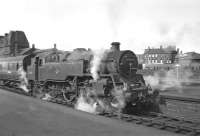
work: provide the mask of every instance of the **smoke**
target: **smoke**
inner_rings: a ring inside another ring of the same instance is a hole
[[[114,38],[117,39],[119,35],[119,31],[120,21],[121,21],[123,16],[123,12],[126,7],[127,0],[109,0],[107,4],[107,8],[110,21],[111,26],[113,33]]]
[[[158,29],[156,30],[158,31],[153,31],[152,34],[155,34],[155,38],[154,42],[148,42],[152,45],[150,46],[158,46],[162,44],[171,45],[175,45],[183,51],[185,52],[192,51],[199,49],[197,45],[199,45],[200,43],[199,37],[200,33],[200,23],[198,22],[194,23],[190,23],[186,22],[188,23],[181,23],[177,24],[171,23],[158,23],[154,28],[153,26],[154,30]],[[144,40],[145,42],[145,37]]]
[[[118,109],[118,110],[120,113],[125,106],[126,106],[125,103],[125,99],[124,92],[126,89],[126,87],[121,86],[117,86],[114,91],[113,93],[115,100],[115,101],[111,103],[111,107],[112,106]]]
[[[46,93],[45,94],[41,99],[47,101],[51,100],[52,98],[52,96],[50,94]]]
[[[179,92],[181,92],[181,84],[177,78],[177,76],[175,72],[173,71],[175,70],[171,70],[167,71],[162,71],[159,73],[155,72],[153,76],[149,76],[145,77],[145,81],[149,84],[154,88],[159,88],[160,90],[164,90],[168,88],[174,88],[178,89]]]
[[[91,98],[87,98],[83,96],[83,95],[82,93],[78,99],[77,104],[76,102],[75,109],[76,109],[87,112],[96,114],[97,113],[96,110],[97,106],[97,102],[96,102]]]
[[[98,73],[102,59],[106,56],[109,51],[109,50],[104,49],[90,50],[80,49],[78,49],[74,51],[73,52],[68,54],[68,56],[66,56],[67,60],[72,61],[76,60],[80,60],[84,59],[85,60],[89,60],[90,62],[90,72],[92,75],[94,81],[95,81],[99,78]]]
[[[102,113],[104,112],[115,111],[119,113],[121,113],[123,108],[125,107],[125,102],[124,89],[126,89],[125,87],[119,86],[116,89],[112,90],[111,89],[113,97],[112,100],[104,99],[100,98],[96,93],[96,90],[87,89],[83,91],[82,89],[80,92],[80,94],[75,105],[75,109],[91,113],[96,114]]]
[[[164,91],[171,88],[175,88],[173,89],[176,90],[180,93],[182,93],[183,85],[183,83],[189,83],[193,74],[191,70],[187,70],[181,71],[181,69],[171,69],[173,70],[165,71],[164,70],[154,73],[154,75],[152,76],[144,76],[146,83],[150,84],[153,89],[158,89]]]
[[[21,66],[18,70],[19,77],[20,81],[19,88],[23,89],[25,92],[29,92],[28,87],[27,89],[28,83],[28,81],[26,77],[26,73]]]
[[[109,50],[102,49],[100,50],[93,50],[93,58],[91,62],[91,66],[90,71],[95,82],[98,78],[99,78],[98,73],[100,67],[101,61],[106,55],[108,51]]]
[[[89,60],[92,53],[90,53],[92,52],[83,48],[78,48],[80,49],[76,49],[72,52],[67,54],[68,55],[64,57],[69,61],[82,60],[82,59],[87,60]]]
[[[200,43],[199,34],[200,36],[200,23],[198,22],[199,23],[189,24],[184,24],[178,33],[177,45],[181,47],[179,48],[183,48],[184,51],[189,51],[193,50],[194,51],[198,49],[200,49],[200,48],[197,48]]]
[[[90,96],[92,95],[92,90],[87,89],[86,91],[81,90],[80,93],[79,97],[76,104],[75,105],[75,109],[91,113],[96,114],[97,114],[97,102],[95,98]]]

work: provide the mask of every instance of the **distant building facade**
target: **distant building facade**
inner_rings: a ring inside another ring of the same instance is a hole
[[[175,59],[175,63],[178,64],[176,65],[184,69],[188,69],[192,71],[200,71],[200,54],[195,52],[189,52],[182,54],[178,54]]]
[[[165,48],[164,49],[161,45],[160,48],[151,48],[145,49],[144,56],[144,63],[147,64],[170,64],[174,63],[175,59],[176,56],[178,51],[177,51],[175,46],[169,46]]]
[[[168,46],[164,48],[163,46],[160,46],[160,48],[152,48],[148,47],[148,49],[145,49],[143,57],[144,67],[144,68],[156,70],[165,69],[169,70],[169,69],[173,68],[173,65],[175,61],[175,58],[177,54],[179,51],[180,50],[176,49],[176,46]]]

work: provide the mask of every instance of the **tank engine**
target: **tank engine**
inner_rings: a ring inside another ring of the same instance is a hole
[[[55,47],[51,50],[41,51],[37,51],[31,54],[24,56],[21,61],[24,71],[26,71],[29,84],[29,89],[32,95],[37,97],[41,97],[45,94],[49,94],[53,98],[57,99],[61,99],[65,101],[75,103],[77,99],[80,95],[83,95],[93,99],[96,101],[102,101],[103,103],[112,107],[115,107],[115,104],[122,100],[123,102],[123,109],[139,109],[145,109],[145,107],[151,107],[148,105],[155,105],[155,100],[157,95],[153,95],[156,93],[150,93],[151,90],[146,85],[142,75],[137,74],[138,65],[138,61],[136,55],[132,51],[128,50],[120,51],[120,43],[114,41],[110,50],[105,52],[104,56],[100,61],[97,72],[98,76],[98,80],[94,80],[91,72],[92,64],[95,56],[91,50],[81,49],[83,48],[76,49],[72,52],[66,52],[58,51]],[[4,78],[0,80],[4,82],[4,83],[8,81],[11,82],[9,78],[7,80],[4,71]],[[20,80],[14,79],[18,82]]]

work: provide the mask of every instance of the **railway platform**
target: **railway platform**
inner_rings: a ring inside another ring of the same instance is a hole
[[[74,136],[107,136],[124,136],[122,135],[131,136],[177,136],[178,134],[173,133],[147,127],[134,124],[130,124],[119,120],[115,120],[104,117],[91,114],[79,111],[56,104],[43,101],[29,97],[24,96],[10,92],[0,89],[0,135],[3,136],[67,136],[65,135]]]

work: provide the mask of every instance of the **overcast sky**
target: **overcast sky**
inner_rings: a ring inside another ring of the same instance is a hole
[[[95,48],[109,48],[111,41],[117,41],[121,42],[121,48],[133,50],[137,53],[142,53],[144,49],[150,46],[158,47],[160,44],[171,45],[175,45],[185,52],[188,51],[193,51],[200,52],[200,0],[1,0],[1,6],[0,11],[1,15],[0,30],[0,36],[11,30],[21,30],[25,32],[30,43],[35,43],[37,48],[49,48],[54,46],[52,45],[56,42],[59,49],[71,50],[76,47]]]

